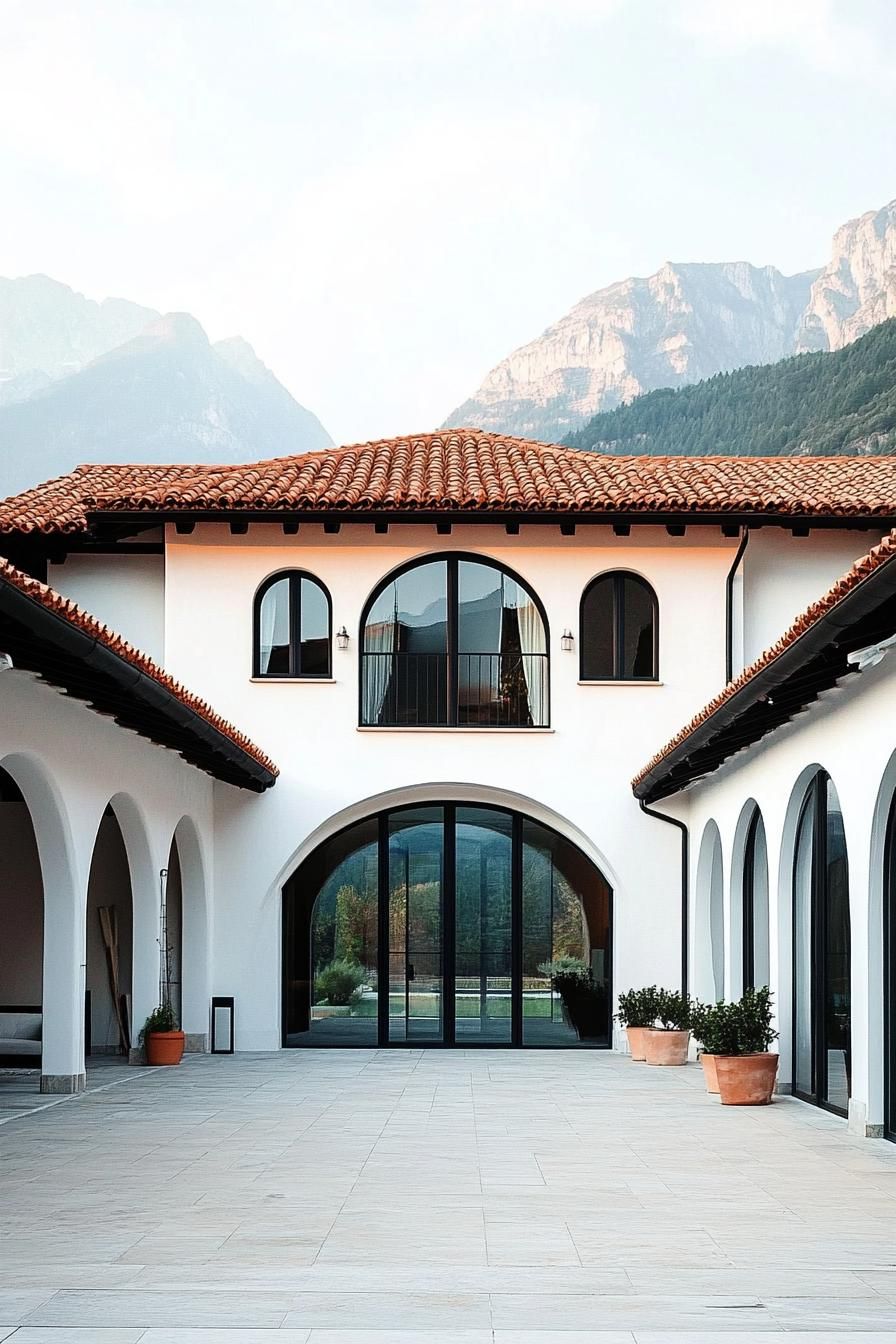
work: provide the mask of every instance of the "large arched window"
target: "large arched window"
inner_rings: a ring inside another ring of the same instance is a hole
[[[370,726],[547,727],[549,720],[548,647],[547,623],[540,601],[522,581],[494,562],[457,554],[417,561],[394,574],[376,590],[366,606],[361,625],[361,725]]]
[[[278,572],[265,580],[256,594],[254,606],[254,645],[253,676],[266,678],[328,678],[331,674],[331,606],[328,592],[316,578],[300,570]]]
[[[794,1094],[845,1115],[849,1105],[851,1061],[850,928],[848,865],[843,819],[836,791],[829,775],[820,771],[810,783],[802,806],[797,831],[793,876],[794,1072]]]
[[[658,611],[656,595],[648,582],[639,576],[628,572],[617,571],[600,575],[589,584],[582,595],[580,614],[580,677],[586,681],[656,681],[658,677]]]

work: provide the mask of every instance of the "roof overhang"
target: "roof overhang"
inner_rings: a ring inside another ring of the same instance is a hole
[[[95,636],[13,584],[0,580],[0,650],[8,654],[15,668],[38,674],[44,680],[159,745],[178,752],[187,762],[227,783],[260,793],[275,783],[276,774],[170,689]]]
[[[896,631],[896,556],[895,552],[751,677],[636,779],[632,790],[638,799],[648,804],[667,798],[711,773],[739,751],[751,746],[807,708],[819,695],[858,670],[848,662],[848,654],[877,642]]]

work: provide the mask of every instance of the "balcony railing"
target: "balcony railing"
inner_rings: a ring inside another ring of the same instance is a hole
[[[547,727],[549,722],[548,654],[459,653],[451,657],[443,653],[386,653],[366,652],[362,654],[361,724],[367,726]]]

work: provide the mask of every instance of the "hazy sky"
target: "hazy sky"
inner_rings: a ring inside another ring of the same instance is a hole
[[[794,271],[824,262],[835,226],[896,196],[896,4],[888,0],[303,0],[0,0],[0,275],[47,273],[98,299],[110,294],[197,315],[213,339],[239,332],[341,442],[433,427],[474,390],[490,367],[594,289],[630,274],[649,274],[665,260],[745,259]]]

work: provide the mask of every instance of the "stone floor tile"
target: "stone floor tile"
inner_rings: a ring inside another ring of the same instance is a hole
[[[136,1344],[144,1338],[145,1333],[142,1327],[124,1329],[120,1328],[97,1328],[69,1327],[53,1328],[24,1326],[19,1328],[14,1337],[15,1344]]]

